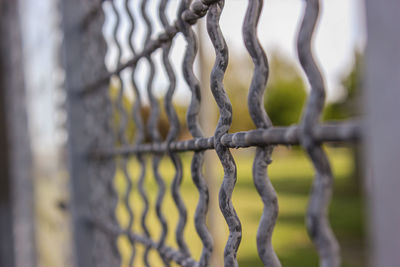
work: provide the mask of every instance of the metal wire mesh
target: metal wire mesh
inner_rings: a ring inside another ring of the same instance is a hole
[[[224,253],[224,267],[238,266],[236,256],[242,237],[241,223],[232,203],[232,193],[235,187],[237,169],[230,148],[256,147],[253,169],[253,178],[256,189],[264,205],[257,235],[258,254],[264,266],[275,267],[281,266],[270,241],[278,214],[278,200],[274,189],[268,177],[267,171],[274,145],[301,145],[307,153],[315,169],[315,177],[306,216],[307,230],[320,256],[320,267],[340,267],[340,256],[339,247],[330,227],[327,214],[332,191],[333,178],[329,162],[321,146],[326,141],[354,142],[359,138],[359,125],[354,122],[330,124],[320,124],[320,117],[324,106],[325,92],[322,75],[314,61],[311,46],[314,30],[319,13],[319,0],[307,0],[297,40],[298,59],[307,77],[311,90],[299,125],[287,127],[273,126],[264,108],[263,97],[268,79],[269,68],[266,55],[258,40],[257,33],[258,22],[263,6],[263,0],[249,0],[242,30],[243,41],[254,64],[254,74],[249,88],[248,101],[249,113],[257,129],[238,133],[228,133],[232,120],[232,106],[226,93],[223,82],[225,72],[228,65],[228,48],[218,23],[224,7],[224,0],[180,0],[176,21],[170,24],[166,14],[167,0],[160,0],[158,16],[164,31],[152,40],[153,22],[147,10],[150,1],[142,0],[140,14],[145,23],[145,37],[140,51],[131,39],[135,31],[135,17],[130,9],[130,0],[126,0],[124,9],[129,18],[129,48],[133,58],[122,64],[122,47],[117,35],[120,26],[120,12],[111,0],[116,20],[113,36],[118,52],[118,65],[115,71],[91,81],[80,94],[80,98],[96,101],[94,95],[114,76],[118,82],[119,88],[115,104],[119,120],[115,141],[106,141],[116,147],[102,145],[92,152],[92,176],[103,177],[106,188],[101,189],[97,180],[90,187],[95,191],[91,206],[95,207],[88,217],[96,229],[108,238],[99,237],[97,248],[91,252],[99,259],[102,250],[109,249],[113,251],[115,259],[107,264],[103,258],[96,263],[100,266],[116,266],[121,263],[116,239],[120,236],[127,236],[132,246],[130,267],[136,258],[135,244],[139,243],[145,246],[143,261],[146,266],[150,266],[149,255],[150,250],[156,250],[167,267],[173,262],[182,266],[209,266],[214,243],[206,222],[209,198],[208,186],[202,173],[205,149],[215,149],[224,171],[223,181],[219,193],[219,205],[229,230]],[[192,25],[206,15],[208,35],[215,50],[215,62],[210,77],[210,88],[219,109],[219,119],[213,137],[204,137],[199,122],[201,95],[200,84],[193,70],[198,45]],[[182,199],[180,185],[182,181],[182,162],[178,153],[183,151],[194,151],[191,166],[191,178],[199,193],[199,198],[194,217],[196,230],[203,246],[200,258],[195,260],[190,254],[184,235],[187,218],[187,210]],[[178,140],[180,125],[172,100],[176,87],[176,75],[169,59],[174,37],[181,33],[187,43],[182,69],[185,80],[191,92],[191,100],[187,113],[187,127],[193,139],[184,141]],[[154,93],[154,78],[156,70],[153,55],[156,50],[162,50],[162,67],[167,74],[169,84],[164,106],[170,125],[167,137],[163,140],[157,126],[161,107]],[[146,220],[149,210],[149,196],[144,186],[147,169],[144,153],[151,156],[151,168],[158,188],[155,209],[162,230],[158,240],[151,235]],[[160,161],[166,155],[174,164],[175,173],[171,187],[172,197],[179,213],[177,226],[168,225],[162,206],[166,191],[165,179],[160,171]],[[113,183],[114,171],[111,165],[105,173],[95,174],[115,159],[118,169],[122,170],[126,184],[123,202],[128,212],[128,223],[124,229],[119,226],[115,217],[115,211],[118,196]],[[141,115],[142,97],[135,78],[138,63],[143,60],[150,66],[146,89],[151,110],[146,125]],[[144,208],[141,214],[134,214],[130,198],[133,186],[138,188]],[[140,164],[138,183],[134,185],[128,166],[129,158],[134,156]],[[127,88],[132,88],[135,100],[132,111],[126,111],[123,103]],[[134,143],[130,143],[126,135],[130,114],[134,120],[136,132]],[[174,227],[178,248],[172,248],[166,242],[166,235]],[[104,115],[93,119],[94,123],[102,119],[102,126],[94,127],[93,132],[100,127],[112,127],[113,117],[108,111],[108,122],[104,122]],[[135,217],[140,217],[141,233],[134,232],[132,228]],[[120,76],[125,69],[131,70],[129,81]],[[145,143],[146,131],[151,136],[151,143]],[[100,112],[98,102],[95,109],[87,109],[93,113]],[[111,201],[104,201],[103,196],[109,194]]]

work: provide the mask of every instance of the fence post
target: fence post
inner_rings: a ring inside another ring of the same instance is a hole
[[[31,155],[27,121],[23,68],[22,47],[20,24],[18,13],[19,1],[11,0],[0,0],[0,122],[0,267],[32,267],[36,266],[34,234],[34,226],[33,189]]]
[[[67,104],[68,150],[69,165],[71,185],[71,199],[72,227],[74,232],[73,255],[76,267],[106,266],[117,266],[115,252],[111,247],[109,238],[105,232],[101,232],[94,223],[100,221],[106,225],[112,216],[109,216],[114,210],[108,197],[109,189],[106,184],[114,178],[115,167],[112,160],[99,161],[89,156],[90,151],[99,147],[112,146],[112,134],[109,130],[108,125],[111,117],[107,82],[97,83],[101,78],[105,76],[107,72],[104,63],[106,45],[102,33],[104,17],[100,0],[70,0],[61,2],[62,6],[64,36],[64,64],[66,76]],[[82,93],[94,84],[98,84],[96,89],[87,94]]]
[[[400,266],[400,196],[399,192],[400,186],[400,118],[399,114],[400,92],[400,32],[399,28],[400,22],[399,14],[400,4],[399,0],[386,0],[380,1],[366,0],[368,40],[366,55],[366,86],[365,109],[367,117],[365,132],[366,136],[367,154],[366,168],[368,180],[368,188],[370,195],[370,237],[372,252],[371,262],[370,266],[378,266],[393,267]]]

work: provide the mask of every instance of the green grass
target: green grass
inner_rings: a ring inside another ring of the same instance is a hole
[[[280,149],[274,152],[273,161],[269,168],[269,175],[278,194],[280,211],[273,237],[273,245],[284,267],[299,266],[318,266],[318,257],[314,248],[307,235],[304,220],[304,216],[309,196],[313,175],[313,170],[310,162],[300,150]],[[357,267],[365,265],[364,256],[364,245],[363,202],[356,184],[351,176],[353,172],[353,163],[351,151],[345,148],[329,148],[328,152],[335,178],[335,190],[330,210],[330,221],[341,246],[343,259],[343,267]],[[233,151],[238,169],[238,180],[233,196],[233,202],[242,223],[243,236],[238,256],[240,266],[263,266],[257,255],[256,236],[258,225],[262,210],[262,203],[254,187],[251,174],[253,155],[252,150],[243,152]],[[184,172],[184,181],[181,188],[182,195],[188,210],[188,222],[185,232],[185,236],[193,257],[198,260],[201,252],[201,243],[195,231],[193,220],[195,208],[197,204],[198,193],[190,178],[190,167],[191,153],[184,153],[182,157]],[[160,171],[168,187],[167,194],[163,203],[163,210],[169,224],[168,245],[175,247],[174,233],[178,218],[178,213],[173,203],[169,188],[174,174],[174,169],[169,159],[165,157],[161,164]],[[151,209],[147,221],[152,235],[156,240],[160,235],[161,231],[154,209],[157,187],[151,172],[150,160],[148,160],[146,188],[149,192]],[[218,245],[218,249],[222,250],[228,235],[228,231],[222,216],[219,212],[213,222],[213,227],[219,229],[218,236],[214,236]],[[131,197],[131,203],[135,216],[133,230],[141,233],[139,218],[143,207],[138,193],[135,187]],[[126,238],[120,238],[119,245],[123,258],[123,265],[127,267],[131,246]],[[121,199],[117,211],[117,216],[122,227],[126,227],[128,219],[126,208]],[[126,192],[126,180],[121,172],[117,172],[115,185],[121,196]],[[134,183],[136,185],[139,169],[136,160],[132,159],[128,167]],[[143,250],[143,246],[137,245],[137,253],[135,266],[142,266],[141,259]],[[219,188],[222,179],[222,168],[218,165],[217,177],[212,177]],[[162,266],[159,258],[156,252],[152,252],[150,259],[156,266]],[[211,200],[217,201],[214,195]]]

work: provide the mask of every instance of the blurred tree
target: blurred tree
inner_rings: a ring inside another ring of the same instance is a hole
[[[120,111],[118,108],[117,103],[120,90],[118,86],[114,84],[111,84],[109,90],[109,95],[112,103],[113,111],[113,118],[112,125],[114,133],[117,136],[122,123],[121,118]],[[127,117],[127,123],[126,130],[125,134],[128,141],[128,142],[132,142],[133,138],[134,138],[135,126],[132,119],[130,114],[133,106],[132,105],[132,101],[124,94],[122,98],[122,104],[123,108],[126,113]]]
[[[327,104],[323,116],[323,120],[343,120],[356,117],[356,116],[360,115],[360,98],[359,94],[362,89],[361,79],[363,58],[361,53],[359,51],[355,51],[354,58],[354,63],[351,70],[342,80],[342,85],[345,91],[345,93],[343,97],[337,101]],[[362,165],[362,149],[359,144],[353,144],[352,149],[354,164],[353,174],[352,176],[355,182],[356,189],[362,188],[362,178],[363,176],[361,171]]]
[[[298,122],[300,118],[302,109],[306,99],[306,95],[305,86],[301,76],[294,64],[277,53],[273,53],[270,57],[270,75],[265,97],[265,108],[273,124],[279,126],[287,126]]]
[[[248,111],[247,103],[247,99],[248,91],[251,81],[253,69],[253,64],[250,57],[236,54],[233,50],[230,54],[228,67],[225,76],[224,81],[224,85],[233,108],[233,116],[232,125],[229,132],[234,132],[243,131],[251,129],[255,129],[254,123],[253,123]]]
[[[298,122],[304,102],[306,98],[306,93],[304,83],[299,73],[293,63],[283,57],[278,53],[272,52],[269,58],[270,73],[265,96],[265,107],[268,114],[274,125],[286,126]],[[247,97],[253,73],[254,67],[250,57],[237,55],[235,53],[231,53],[227,70],[224,81],[227,92],[233,107],[233,121],[230,131],[234,132],[247,130],[255,128],[248,111],[247,101]]]
[[[272,52],[269,56],[269,63],[270,71],[269,78],[265,95],[264,105],[269,116],[274,125],[279,126],[286,126],[298,123],[307,95],[305,88],[305,84],[300,73],[294,63],[287,59],[277,52]],[[254,69],[253,63],[248,55],[238,55],[231,51],[228,68],[224,80],[224,84],[233,107],[233,120],[230,132],[234,132],[243,131],[255,128],[248,111],[247,102],[247,97]],[[356,115],[357,105],[357,93],[359,85],[359,77],[361,61],[360,53],[356,53],[356,58],[354,66],[351,72],[343,79],[342,83],[347,93],[343,98],[336,102],[327,104],[323,114],[323,120],[341,120]],[[128,115],[128,121],[126,135],[129,141],[132,142],[134,138],[135,126],[132,117],[132,100],[124,94],[123,99],[123,106]],[[175,108],[181,124],[181,130],[180,137],[188,138],[189,136],[186,125],[186,113],[187,107],[175,103]],[[164,108],[163,98],[159,100],[161,110],[159,122],[159,130],[163,139],[167,136],[169,129],[169,123]],[[110,87],[110,95],[114,105],[115,118],[113,124],[116,132],[120,126],[120,118],[118,109],[116,105],[119,89],[115,85]],[[147,105],[143,105],[141,113],[145,123],[147,123],[151,108]],[[207,67],[211,66],[214,58],[207,58]],[[146,142],[150,141],[146,128]],[[207,118],[214,121],[218,118]],[[203,101],[214,101],[212,99]]]
[[[132,144],[134,140],[136,128],[133,119],[132,111],[133,105],[134,100],[124,95],[122,101],[124,110],[127,116],[127,125],[125,133],[128,142]],[[112,124],[115,133],[117,134],[119,129],[121,126],[121,120],[120,111],[117,106],[117,101],[119,92],[119,88],[114,85],[110,85],[110,98],[112,102],[113,108],[114,118]],[[160,133],[163,140],[167,137],[170,125],[164,108],[164,99],[159,100],[160,111],[158,125],[158,129]],[[181,129],[180,136],[185,136],[187,131],[186,126],[186,119],[185,119],[187,107],[182,105],[174,104],[180,123]],[[150,142],[151,138],[149,134],[146,126],[150,115],[151,109],[149,105],[144,104],[141,109],[141,116],[145,126],[145,142]]]
[[[342,120],[359,115],[359,93],[361,85],[362,61],[362,54],[356,50],[354,57],[354,63],[352,68],[348,75],[343,78],[341,83],[345,91],[345,93],[343,97],[337,101],[327,104],[323,116],[323,120]]]

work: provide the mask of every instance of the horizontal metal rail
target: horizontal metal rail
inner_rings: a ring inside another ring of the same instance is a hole
[[[266,130],[253,130],[229,134],[225,134],[221,139],[221,143],[225,146],[231,148],[244,148],[254,146],[283,145],[300,145],[300,130],[298,125],[285,127],[272,127]],[[94,156],[106,156],[125,155],[145,153],[183,152],[188,151],[198,151],[214,149],[214,137],[206,137],[202,138],[196,138],[183,141],[143,144],[132,146],[126,146],[118,148],[100,150],[93,153]],[[332,142],[353,142],[358,141],[361,137],[361,127],[359,122],[344,122],[342,123],[327,123],[316,126],[314,130],[314,140],[319,143]]]

